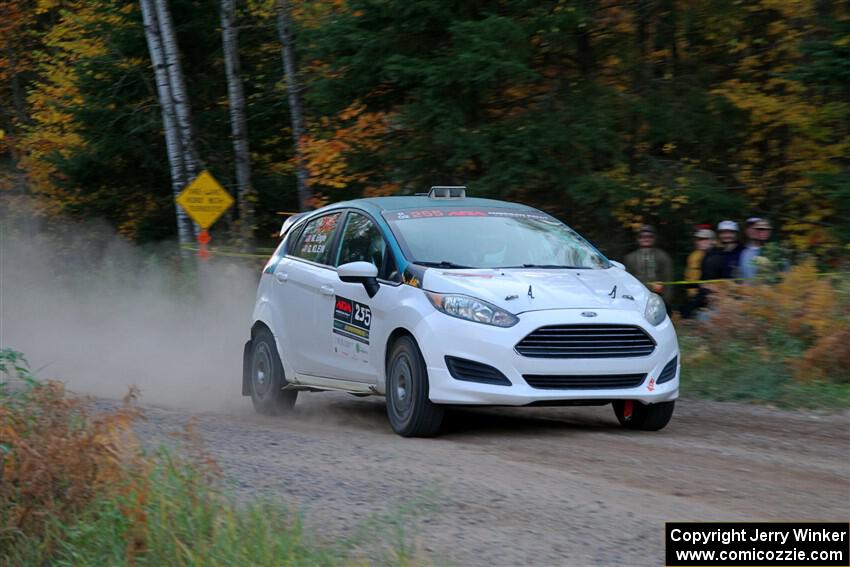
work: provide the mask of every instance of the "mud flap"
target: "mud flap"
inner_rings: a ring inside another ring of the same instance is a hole
[[[243,365],[242,388],[242,396],[251,396],[251,391],[250,360],[252,348],[252,341],[250,340],[245,343],[243,351]]]

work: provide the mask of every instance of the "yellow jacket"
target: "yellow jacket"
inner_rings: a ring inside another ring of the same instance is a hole
[[[705,255],[705,251],[699,250],[695,250],[688,256],[684,273],[685,279],[691,281],[701,279],[701,267],[702,261]],[[696,287],[686,289],[689,297],[693,297],[697,295],[698,291]]]

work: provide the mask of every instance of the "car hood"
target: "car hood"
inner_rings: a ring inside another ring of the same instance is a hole
[[[616,267],[605,269],[493,269],[449,270],[430,268],[425,271],[422,284],[426,290],[442,293],[459,293],[485,300],[515,314],[531,311],[555,309],[614,309],[643,311],[649,293],[645,286],[624,270]]]

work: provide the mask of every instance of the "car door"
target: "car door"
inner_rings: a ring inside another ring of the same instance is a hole
[[[284,351],[281,356],[286,357],[299,374],[327,377],[331,367],[327,362],[327,353],[320,343],[326,342],[321,326],[324,322],[320,309],[333,293],[332,284],[337,280],[336,273],[329,260],[338,226],[343,214],[340,210],[309,220],[287,251],[286,256],[275,266],[273,304],[279,311],[277,320],[282,321],[285,328],[281,338]]]
[[[331,362],[331,376],[338,379],[372,383],[376,383],[379,369],[383,367],[381,358],[383,349],[379,347],[388,334],[392,307],[397,304],[400,283],[394,257],[380,228],[367,213],[352,210],[348,213],[341,231],[333,263],[336,267],[350,262],[363,261],[373,263],[378,267],[379,291],[374,297],[369,297],[362,284],[342,282],[339,278],[333,283],[334,293],[332,301],[326,301],[322,309],[326,309],[327,319],[323,326],[327,334],[328,358]]]

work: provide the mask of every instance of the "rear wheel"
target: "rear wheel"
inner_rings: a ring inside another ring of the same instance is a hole
[[[252,347],[250,372],[251,380],[251,395],[253,406],[257,412],[268,415],[277,415],[285,413],[292,409],[297,398],[298,391],[282,389],[287,383],[274,338],[267,329],[260,329],[253,338]]]
[[[643,404],[637,401],[629,400],[619,400],[613,402],[613,408],[618,421],[623,427],[636,430],[655,431],[662,429],[670,422],[674,411],[675,401],[670,401],[651,404]]]
[[[387,412],[390,423],[394,431],[403,437],[424,437],[433,436],[438,432],[444,416],[444,409],[429,400],[429,384],[426,366],[416,342],[410,336],[402,336],[393,343],[387,365],[386,394]]]

